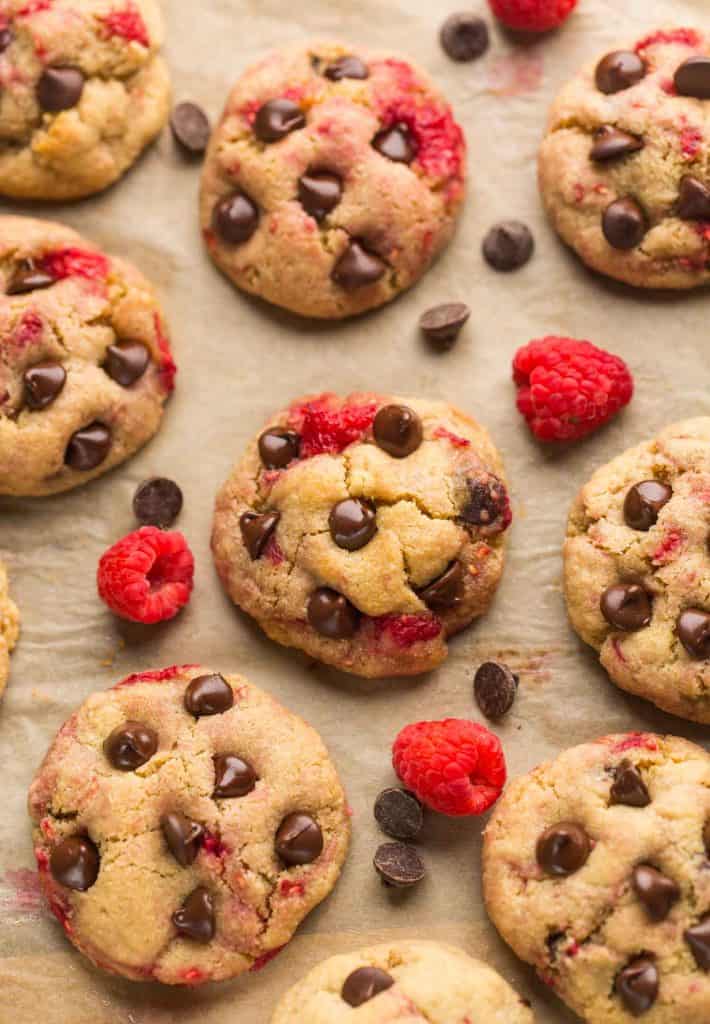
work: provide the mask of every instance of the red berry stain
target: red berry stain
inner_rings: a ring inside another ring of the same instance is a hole
[[[281,895],[285,897],[292,896],[302,896],[304,893],[304,886],[302,882],[294,882],[284,878],[279,885],[279,891]]]
[[[39,314],[33,311],[27,311],[23,315],[13,333],[11,340],[14,344],[21,348],[31,344],[37,341],[41,335],[43,330],[43,321]]]
[[[76,276],[98,281],[105,281],[108,275],[110,266],[108,258],[100,253],[83,250],[76,247],[69,247],[64,249],[52,251],[46,254],[39,263],[40,268],[56,280],[61,280],[69,277]]]
[[[30,0],[27,4],[18,11],[16,17],[29,17],[33,15],[50,9],[52,5],[52,0]]]
[[[680,137],[681,148],[684,158],[688,160],[694,160],[702,148],[703,138],[702,132],[699,128],[691,126],[687,126],[682,129]]]
[[[522,53],[515,53],[510,56],[503,56],[494,60],[489,64],[488,73],[488,90],[495,95],[504,97],[525,95],[537,91],[542,84],[544,67],[542,59],[539,55]]]
[[[249,970],[252,972],[257,972],[262,969],[281,952],[284,946],[280,946],[267,952],[255,960]]]
[[[618,638],[614,638],[612,642],[612,646],[615,653],[618,658],[622,663],[626,663],[626,659],[622,651],[620,643]]]
[[[31,914],[39,910],[42,904],[40,881],[38,873],[25,868],[14,870],[7,870],[4,874],[3,878],[14,891],[14,896],[7,902],[10,904],[9,908],[15,912]]]
[[[130,675],[118,683],[115,688],[132,685],[144,682],[161,682],[172,679],[184,673],[200,667],[196,664],[187,664],[183,665],[174,665],[161,670],[153,670]]]
[[[662,91],[668,95],[673,96],[677,94],[676,88],[673,79],[665,78],[660,81],[660,87]]]
[[[56,834],[50,818],[44,817],[40,822],[40,829],[45,838],[52,840]]]
[[[586,194],[586,190],[584,186],[580,183],[575,183],[573,191],[574,191],[574,199],[577,204],[581,204],[584,199]]]
[[[696,230],[700,237],[706,241],[710,241],[710,221],[701,221],[696,224]]]
[[[158,345],[161,355],[160,371],[159,372],[161,383],[165,391],[169,394],[174,390],[177,371],[177,367],[172,355],[171,347],[162,325],[160,315],[156,312],[154,315],[154,326]]]
[[[277,566],[282,564],[285,560],[285,556],[273,533],[268,541],[263,553],[263,557],[266,557],[272,565]]]
[[[466,448],[470,446],[471,442],[467,439],[453,433],[443,426],[438,426],[433,433],[433,437],[437,439],[444,439],[449,441],[455,448]]]
[[[390,614],[374,618],[375,635],[378,640],[384,636],[393,641],[396,646],[405,649],[410,647],[417,643],[430,641],[439,636],[442,630],[442,623],[438,618],[428,615],[411,615],[407,614],[399,615]]]
[[[101,18],[107,37],[119,37],[131,42],[136,42],[147,48],[150,46],[150,37],[143,18],[134,3],[130,2],[123,8],[114,10]]]
[[[229,851],[227,846],[223,843],[221,839],[208,831],[206,831],[203,838],[202,845],[203,850],[207,853],[218,858],[221,858],[227,855]]]
[[[350,445],[361,440],[371,426],[377,411],[377,403],[372,401],[364,403],[348,402],[339,405],[337,397],[331,394],[324,394],[309,402],[291,407],[289,425],[298,431],[301,437],[300,458],[309,458],[322,453],[336,454],[341,452]]]
[[[633,732],[628,735],[614,745],[612,753],[616,754],[620,754],[632,749],[645,749],[651,751],[658,751],[658,745],[654,736],[645,733]]]
[[[207,980],[207,974],[197,967],[192,967],[181,971],[180,974],[181,979],[188,985],[198,985]]]
[[[661,44],[678,44],[685,45],[689,47],[699,47],[702,41],[700,36],[695,30],[684,28],[665,31],[658,31],[643,38],[637,43],[635,49],[637,53],[641,53],[648,48]]]
[[[683,532],[677,529],[672,529],[666,535],[661,543],[653,553],[652,558],[653,563],[657,565],[664,565],[674,560],[678,555],[683,545],[685,538]]]

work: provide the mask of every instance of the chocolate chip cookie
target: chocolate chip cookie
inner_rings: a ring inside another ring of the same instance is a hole
[[[259,969],[288,941],[303,918],[328,895],[336,882],[348,848],[350,828],[344,793],[324,745],[313,729],[239,675],[222,675],[193,665],[131,676],[111,690],[93,695],[61,728],[32,785],[29,802],[42,889],[71,942],[98,966],[131,979],[195,985]]]
[[[485,832],[483,859],[485,901],[493,922],[520,958],[534,965],[542,979],[588,1024],[628,1024],[637,1017],[658,1024],[705,1024],[710,1017],[710,756],[704,749],[676,737],[634,733],[607,737],[571,749],[509,785]]]
[[[301,399],[276,415],[251,444],[218,495],[213,532],[213,549],[217,568],[229,595],[277,642],[302,649],[316,659],[361,676],[409,675],[428,671],[447,656],[446,640],[487,610],[500,579],[504,560],[504,534],[513,518],[499,456],[484,428],[447,403],[363,393],[341,398],[331,394]]]
[[[174,387],[175,370],[163,315],[151,285],[134,267],[120,259],[111,258],[64,225],[26,218],[0,216],[0,495],[45,495],[71,489],[123,462],[150,439],[161,423],[164,402]]]
[[[10,598],[9,594],[7,574],[3,564],[0,560],[0,697],[4,691],[8,679],[10,666],[10,655],[17,640],[19,629],[19,614],[16,606]]]
[[[162,16],[156,0],[5,0],[0,9],[0,193],[17,198],[52,200],[75,199],[98,192],[120,177],[164,126],[170,110],[170,86],[166,65],[158,54],[163,38]]]
[[[710,417],[701,417],[669,426],[655,438],[624,453],[599,470],[582,489],[571,510],[564,552],[566,599],[572,625],[584,641],[599,651],[601,663],[618,687],[652,701],[664,710],[701,723],[710,723],[710,551]]]
[[[539,162],[540,188],[549,216],[561,236],[591,268],[631,285],[648,288],[687,289],[710,282],[710,172],[710,35],[699,30],[682,27],[656,31],[602,56],[578,74],[560,93],[550,112],[548,133],[542,145]]]
[[[465,141],[449,106],[428,77],[404,59],[331,42],[289,46],[270,54],[246,71],[232,92],[208,150],[201,191],[201,221],[205,242],[214,261],[239,287],[299,314],[326,319],[343,318],[383,304],[414,283],[451,238],[465,191]]]

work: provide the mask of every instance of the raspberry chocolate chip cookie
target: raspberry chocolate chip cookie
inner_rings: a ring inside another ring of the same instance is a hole
[[[285,994],[276,1009],[271,1024],[322,1024],[350,1020],[353,1009],[368,1004],[364,1019],[373,1024],[383,1024],[396,1020],[434,1024],[450,1024],[461,1021],[504,1021],[508,1024],[533,1024],[534,1016],[528,1006],[494,970],[455,947],[436,942],[400,940],[333,957],[321,963]]]
[[[17,640],[19,629],[19,614],[17,608],[9,596],[7,574],[3,564],[0,560],[0,697],[4,691],[9,676],[10,656]]]
[[[121,260],[109,257],[67,227],[35,219],[0,216],[0,495],[45,495],[71,489],[123,462],[151,438],[160,425],[165,400],[173,389],[175,371],[163,316],[152,287],[135,268]]]
[[[170,86],[166,65],[158,55],[163,36],[162,18],[156,0],[1,0],[0,5],[0,193],[17,198],[52,200],[76,199],[103,190],[123,174],[166,123],[170,104]]]
[[[652,33],[600,58],[569,83],[554,102],[539,160],[540,187],[549,216],[561,236],[591,268],[631,285],[649,288],[687,289],[710,282],[710,172],[710,35],[690,28],[672,28]]]
[[[330,42],[286,47],[267,56],[245,73],[232,91],[209,148],[202,182],[201,221],[206,244],[215,263],[241,288],[300,314],[320,318],[343,318],[383,304],[414,283],[451,238],[465,191],[465,141],[448,104],[426,75],[404,60]]]
[[[472,419],[446,403],[362,393],[343,399],[331,394],[299,400],[275,416],[248,449],[217,497],[212,547],[219,573],[232,599],[255,619],[272,639],[354,674],[369,677],[418,674],[439,665],[447,655],[446,640],[487,610],[500,579],[504,560],[504,534],[511,521],[511,510],[498,453],[485,430]]]
[[[566,599],[572,625],[584,641],[599,651],[602,664],[618,687],[652,701],[664,710],[698,722],[710,723],[710,428],[710,417],[701,417],[667,427],[656,438],[627,451],[597,472],[581,491],[571,510],[564,552]]]
[[[628,1024],[638,1018],[661,1024],[706,1024],[710,1017],[710,756],[704,749],[679,738],[636,733],[606,737],[571,749],[509,785],[486,830],[483,855],[484,893],[488,911],[499,931],[520,958],[534,965],[543,980],[588,1024]]]
[[[323,743],[312,728],[241,677],[214,673],[194,665],[133,675],[111,690],[93,695],[61,728],[31,787],[29,803],[42,888],[71,942],[98,966],[131,979],[193,985],[228,978],[263,966],[288,941],[303,918],[328,895],[336,882],[348,848],[350,828],[344,793]]]

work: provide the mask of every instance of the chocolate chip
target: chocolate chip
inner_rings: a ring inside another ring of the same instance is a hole
[[[373,861],[375,869],[385,884],[397,888],[408,888],[423,880],[425,873],[425,867],[418,853],[414,847],[398,842],[381,844],[376,851]]]
[[[659,984],[659,976],[655,963],[648,957],[640,957],[628,964],[617,976],[614,987],[624,1005],[632,1014],[637,1016],[647,1011],[655,1002],[658,994]]]
[[[423,428],[421,419],[415,411],[404,405],[393,404],[380,408],[373,422],[373,435],[378,446],[394,458],[406,458],[420,447],[423,439]]]
[[[354,551],[363,547],[373,538],[377,531],[376,513],[374,508],[368,503],[356,498],[350,498],[337,503],[331,511],[329,518],[329,526],[331,537],[337,546],[346,550]]]
[[[309,601],[307,610],[308,620],[311,626],[319,633],[327,638],[336,640],[347,639],[353,636],[358,628],[360,617],[359,612],[344,596],[329,588],[323,587],[315,590]]]
[[[694,958],[699,968],[705,971],[710,971],[710,915],[706,915],[696,924],[687,929],[684,933],[684,939],[689,945]]]
[[[674,904],[680,897],[680,889],[676,883],[656,869],[648,865],[638,865],[634,870],[632,876],[632,885],[634,890],[653,921],[658,922],[665,920]]]
[[[646,233],[648,227],[645,213],[637,202],[628,196],[612,202],[604,211],[602,219],[602,227],[605,238],[612,247],[621,250],[629,250],[639,245]]]
[[[140,484],[135,493],[133,500],[133,509],[136,519],[143,524],[157,526],[163,528],[170,526],[177,518],[181,511],[183,504],[183,495],[179,486],[171,479],[158,477],[149,479]]]
[[[520,680],[505,664],[489,661],[483,663],[475,673],[474,682],[474,694],[479,707],[487,718],[495,720],[504,716],[511,708],[514,702]]]
[[[594,144],[589,155],[593,161],[600,162],[615,160],[643,149],[644,145],[644,140],[611,125],[604,125],[597,130],[594,135]]]
[[[298,194],[300,202],[306,212],[320,223],[341,201],[343,188],[341,177],[328,171],[309,171],[300,178]]]
[[[418,592],[418,595],[432,611],[444,612],[457,606],[463,597],[464,585],[464,573],[460,562],[454,562],[442,575]]]
[[[284,98],[277,98],[266,103],[258,110],[254,123],[254,131],[258,139],[266,143],[273,143],[279,141],[292,132],[305,126],[306,120],[301,108],[292,100]]]
[[[337,261],[332,272],[332,280],[347,291],[353,290],[373,284],[382,278],[386,271],[386,265],[380,257],[368,250],[358,240],[351,240]]]
[[[213,229],[222,241],[231,245],[243,244],[251,238],[259,226],[260,215],[258,207],[248,196],[241,192],[236,192],[219,201],[214,208],[212,218],[212,225]]]
[[[167,845],[175,859],[182,867],[189,867],[195,860],[199,852],[204,834],[204,829],[200,824],[188,818],[180,812],[172,812],[163,815],[160,820],[160,825]]]
[[[339,81],[343,79],[356,79],[363,80],[369,78],[369,70],[366,64],[359,58],[353,55],[348,55],[339,58],[326,67],[324,73],[325,77],[333,81]]]
[[[215,932],[214,906],[212,897],[206,888],[198,887],[187,898],[180,909],[174,912],[172,919],[174,925],[180,935],[201,943],[208,943],[213,939]]]
[[[687,174],[681,181],[677,211],[679,218],[686,220],[710,220],[710,189],[700,180]]]
[[[246,762],[234,754],[216,755],[213,760],[215,772],[215,785],[212,796],[216,799],[224,798],[228,799],[242,797],[253,791],[258,780],[254,769]]]
[[[628,632],[636,631],[649,625],[652,617],[652,604],[650,594],[639,584],[630,583],[613,585],[604,591],[600,600],[600,609],[606,621],[616,629]]]
[[[597,88],[605,94],[613,94],[628,89],[645,77],[647,68],[643,60],[634,51],[615,51],[606,55],[597,66],[595,76]]]
[[[37,86],[37,99],[42,110],[49,112],[58,112],[75,107],[82,96],[85,81],[83,73],[79,69],[72,67],[47,67],[42,73]]]
[[[539,837],[536,847],[536,856],[538,863],[548,875],[561,877],[570,875],[581,869],[588,860],[592,847],[589,836],[581,826],[570,822],[562,822],[545,830]]]
[[[232,688],[226,680],[219,674],[211,674],[194,678],[186,689],[184,697],[184,705],[187,711],[196,718],[224,713],[232,708],[234,701],[234,694]]]
[[[679,66],[674,75],[674,81],[676,90],[679,95],[703,99],[710,99],[710,57],[697,55],[689,58]]]
[[[465,522],[478,527],[493,530],[497,525],[503,530],[507,525],[506,516],[509,512],[509,501],[506,488],[497,477],[490,475],[485,479],[468,479],[469,498],[462,510],[461,515]]]
[[[349,1006],[356,1008],[367,1002],[394,985],[394,979],[384,970],[369,966],[356,969],[346,979],[341,990],[341,997]]]
[[[660,511],[672,497],[673,492],[670,486],[655,480],[646,480],[633,485],[626,494],[623,508],[625,521],[628,526],[635,530],[646,532],[656,524]]]
[[[372,140],[372,147],[383,156],[394,162],[409,164],[415,159],[418,151],[417,143],[408,127],[405,123],[400,122],[378,132]]]
[[[150,363],[150,353],[146,345],[138,342],[124,341],[109,346],[107,350],[103,368],[108,375],[117,383],[124,388],[128,388],[138,381],[145,373]]]
[[[610,803],[640,808],[648,806],[651,802],[649,791],[639,771],[630,760],[624,758],[616,768],[614,780],[610,790]]]
[[[0,28],[0,54],[4,52],[11,44],[14,38],[13,34],[9,27]]]
[[[258,444],[259,452],[262,463],[268,469],[283,469],[300,456],[300,436],[294,431],[278,427],[274,427],[266,431],[260,436]]]
[[[494,225],[487,234],[484,240],[482,250],[486,261],[495,269],[502,272],[509,272],[519,269],[529,261],[534,251],[534,239],[530,230],[524,223],[514,220],[507,220]]]
[[[322,832],[317,822],[308,814],[298,812],[289,815],[283,820],[276,834],[275,843],[277,855],[287,867],[312,863],[321,855],[324,845]]]
[[[423,824],[423,812],[421,804],[413,795],[405,790],[397,788],[389,788],[382,791],[377,797],[374,807],[374,816],[382,831],[393,838],[401,840],[411,840],[416,838],[422,830]]]
[[[68,467],[78,471],[89,471],[95,468],[105,460],[110,450],[111,444],[111,434],[108,428],[102,423],[96,421],[91,424],[75,432],[71,437],[65,453],[65,462]]]
[[[85,891],[92,887],[96,881],[99,871],[99,853],[93,842],[87,836],[73,836],[64,840],[57,846],[53,850],[50,857],[50,871],[55,880],[61,885],[77,891]]]
[[[710,614],[701,609],[691,608],[682,612],[678,619],[677,626],[677,633],[683,647],[692,658],[705,660],[710,658]]]
[[[246,512],[242,514],[239,521],[242,538],[245,546],[252,560],[256,560],[260,558],[281,517],[279,512],[273,511],[262,514],[251,512]]]
[[[23,260],[16,266],[15,270],[6,287],[6,294],[13,295],[26,294],[35,290],[44,289],[51,286],[55,283],[55,278],[43,271],[36,268],[32,260]]]
[[[490,43],[489,30],[486,22],[480,17],[471,12],[461,12],[450,15],[444,22],[440,31],[440,42],[446,54],[455,61],[469,61],[479,58],[488,50]]]
[[[471,315],[471,309],[465,303],[447,303],[428,309],[420,318],[419,324],[421,330],[431,344],[436,348],[444,351],[450,349],[458,338],[461,330]]]
[[[209,120],[203,109],[193,102],[182,102],[173,109],[170,121],[171,130],[175,139],[189,155],[199,155],[205,152],[208,144],[211,130]]]
[[[23,375],[25,404],[32,410],[41,410],[53,403],[63,389],[67,375],[63,366],[55,362],[45,362],[36,365],[26,370]]]
[[[129,720],[114,729],[104,741],[103,748],[105,755],[114,768],[124,772],[134,771],[150,760],[158,748],[158,735],[153,729],[138,721]]]

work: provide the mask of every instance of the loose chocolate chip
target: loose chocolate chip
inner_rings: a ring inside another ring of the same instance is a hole
[[[355,551],[365,546],[377,532],[376,510],[368,503],[356,498],[349,498],[336,504],[331,511],[329,518],[329,526],[331,537],[337,546],[346,550]]]
[[[273,143],[279,141],[292,132],[305,126],[306,120],[301,108],[292,100],[284,98],[277,98],[266,103],[258,110],[254,123],[254,131],[258,139],[266,143]]]
[[[18,264],[6,287],[6,294],[11,295],[25,294],[35,290],[43,289],[49,287],[55,283],[55,278],[41,270],[36,268],[33,262],[28,259]]]
[[[509,508],[509,501],[506,489],[502,482],[495,476],[489,475],[486,480],[468,479],[469,498],[462,510],[461,515],[464,521],[478,527],[491,529],[500,523],[500,528],[504,529],[506,524],[505,515]]]
[[[262,514],[250,512],[243,513],[239,521],[242,538],[245,546],[252,560],[256,560],[260,558],[281,517],[279,512],[274,511]]]
[[[231,245],[243,244],[251,238],[259,226],[260,215],[258,206],[247,196],[240,191],[226,197],[217,203],[213,211],[212,222],[213,229],[222,241]]]
[[[356,79],[363,80],[369,78],[369,70],[366,64],[359,58],[353,55],[349,55],[339,58],[326,67],[324,74],[327,78],[333,81],[339,81],[343,79]]]
[[[612,247],[621,250],[629,250],[639,245],[647,232],[647,220],[644,212],[638,203],[630,197],[625,197],[615,201],[605,209],[602,219],[602,227],[605,238]]]
[[[373,435],[378,446],[394,458],[406,458],[420,447],[423,439],[423,428],[421,419],[415,411],[404,405],[393,404],[380,408],[373,422]]]
[[[450,349],[458,338],[461,330],[471,315],[471,309],[465,303],[447,303],[429,309],[422,315],[419,322],[421,330],[428,340],[434,347],[443,351]]]
[[[214,756],[215,786],[212,794],[214,799],[223,798],[228,799],[242,797],[254,790],[257,780],[257,776],[252,766],[235,755],[227,754]]]
[[[680,889],[675,882],[651,866],[643,864],[635,868],[632,875],[632,885],[635,892],[653,921],[658,922],[666,919],[673,905],[680,897]]]
[[[628,89],[645,77],[647,68],[643,60],[634,51],[615,51],[606,55],[597,66],[595,76],[597,88],[605,94],[611,94]]]
[[[153,729],[138,721],[129,720],[114,729],[104,741],[103,748],[105,755],[114,768],[124,772],[134,771],[149,761],[158,748],[158,735]]]
[[[82,96],[85,81],[84,76],[79,69],[72,67],[48,67],[43,72],[39,80],[37,88],[37,99],[42,110],[49,112],[58,112],[75,107]]]
[[[536,856],[538,863],[545,872],[553,876],[568,876],[580,870],[588,859],[592,848],[589,836],[581,826],[570,822],[562,822],[545,830],[539,837],[536,847]]]
[[[687,174],[681,181],[677,211],[679,218],[686,220],[710,220],[710,189],[700,180]]]
[[[394,979],[384,970],[374,967],[364,967],[354,970],[346,979],[341,990],[341,997],[350,1007],[357,1008],[394,985]]]
[[[323,836],[319,824],[308,814],[298,812],[289,815],[283,820],[276,834],[275,843],[277,855],[287,867],[312,863],[319,857],[323,849]]]
[[[183,506],[183,496],[180,487],[171,479],[158,477],[149,479],[140,484],[135,493],[133,500],[133,508],[136,519],[143,524],[157,526],[163,528],[170,526],[177,518]]]
[[[266,431],[260,436],[258,444],[259,452],[262,463],[268,469],[283,469],[291,462],[299,457],[300,449],[300,437],[296,432],[282,428],[276,427]]]
[[[464,572],[460,562],[454,562],[442,575],[418,592],[418,595],[432,611],[439,612],[450,610],[459,604],[463,595]]]
[[[679,66],[674,75],[674,81],[676,90],[679,95],[703,99],[710,99],[710,59],[706,56],[692,56]]]
[[[372,143],[373,148],[383,156],[394,162],[409,164],[415,159],[418,151],[418,146],[408,127],[405,123],[397,123],[389,127],[381,130],[374,137]]]
[[[188,818],[180,812],[172,812],[163,815],[160,820],[161,829],[168,847],[177,862],[183,867],[189,867],[195,860],[199,852],[204,834],[204,828],[198,823]]]
[[[40,410],[45,408],[55,401],[62,390],[66,380],[66,371],[61,364],[53,362],[45,362],[36,365],[26,370],[23,375],[25,404],[31,409]]]
[[[208,943],[213,939],[215,932],[214,906],[212,897],[206,888],[198,887],[187,898],[180,909],[174,912],[172,919],[174,925],[180,935],[201,943]]]
[[[507,220],[494,225],[487,234],[484,240],[482,250],[486,261],[495,269],[502,272],[509,272],[519,269],[529,261],[534,251],[534,238],[529,228],[521,222],[514,220]]]
[[[189,155],[199,155],[205,152],[209,141],[210,133],[210,122],[205,112],[197,104],[190,102],[182,102],[173,109],[170,121],[171,130],[175,139]]]
[[[695,925],[687,929],[684,933],[684,937],[690,948],[698,967],[705,971],[710,971],[710,915],[706,915]]]
[[[704,660],[710,658],[710,614],[703,610],[692,608],[681,613],[677,623],[677,634],[684,648],[691,657]]]
[[[376,851],[373,861],[375,869],[385,884],[397,888],[408,888],[418,883],[425,877],[425,867],[418,853],[414,847],[398,842],[381,844]]]
[[[625,521],[628,526],[635,530],[646,532],[656,524],[660,511],[672,497],[673,492],[670,486],[655,480],[646,480],[633,485],[627,493],[623,507]]]
[[[603,591],[600,601],[600,609],[607,622],[618,630],[629,632],[636,631],[649,625],[652,617],[652,604],[650,595],[640,584],[616,584]]]
[[[594,143],[589,156],[593,161],[600,162],[615,160],[643,149],[644,145],[643,139],[609,125],[604,125],[595,132]]]
[[[627,965],[617,976],[614,987],[624,1005],[633,1015],[637,1016],[647,1011],[655,1002],[658,994],[659,984],[659,977],[657,968],[653,960],[647,957],[640,957]]]
[[[232,688],[226,680],[219,674],[212,674],[194,678],[186,689],[184,697],[184,705],[187,711],[196,718],[224,713],[232,708],[234,701],[234,694]]]
[[[326,171],[309,171],[299,179],[299,200],[306,212],[320,222],[338,205],[342,197],[343,186],[341,178],[336,174]]]
[[[12,42],[14,37],[12,32],[9,27],[0,28],[0,54],[4,52],[9,47]]]
[[[640,808],[648,806],[651,801],[648,789],[638,769],[628,759],[624,759],[616,768],[614,780],[610,790],[610,803]]]
[[[413,795],[405,790],[397,788],[389,788],[382,791],[378,796],[374,806],[374,816],[382,831],[393,838],[401,840],[411,840],[416,838],[421,832],[423,825],[423,812],[421,804]]]
[[[50,858],[50,871],[55,880],[61,885],[77,891],[85,891],[95,884],[99,871],[99,853],[93,842],[87,836],[73,836],[62,841],[52,852]]]
[[[108,428],[102,423],[97,421],[75,432],[71,437],[65,453],[65,462],[68,467],[78,471],[89,471],[95,468],[105,460],[110,450],[111,444],[111,434]]]
[[[125,341],[114,344],[108,347],[103,368],[108,375],[117,383],[124,388],[128,388],[138,381],[145,373],[150,362],[150,353],[146,345],[138,342]]]
[[[332,278],[339,286],[349,291],[373,284],[382,278],[386,271],[386,265],[380,257],[368,250],[358,240],[351,240],[347,247],[337,261],[332,272]]]
[[[514,702],[519,682],[518,677],[505,664],[489,661],[482,664],[475,673],[474,682],[474,694],[479,707],[486,717],[494,720],[503,717],[510,709]]]
[[[344,596],[329,588],[323,587],[316,590],[309,600],[307,612],[309,623],[316,631],[327,638],[336,640],[347,639],[353,636],[358,628],[360,617],[359,612]]]
[[[488,26],[484,19],[471,12],[461,12],[450,15],[444,22],[440,31],[440,42],[446,54],[455,61],[470,61],[480,57],[489,49],[490,41]]]

